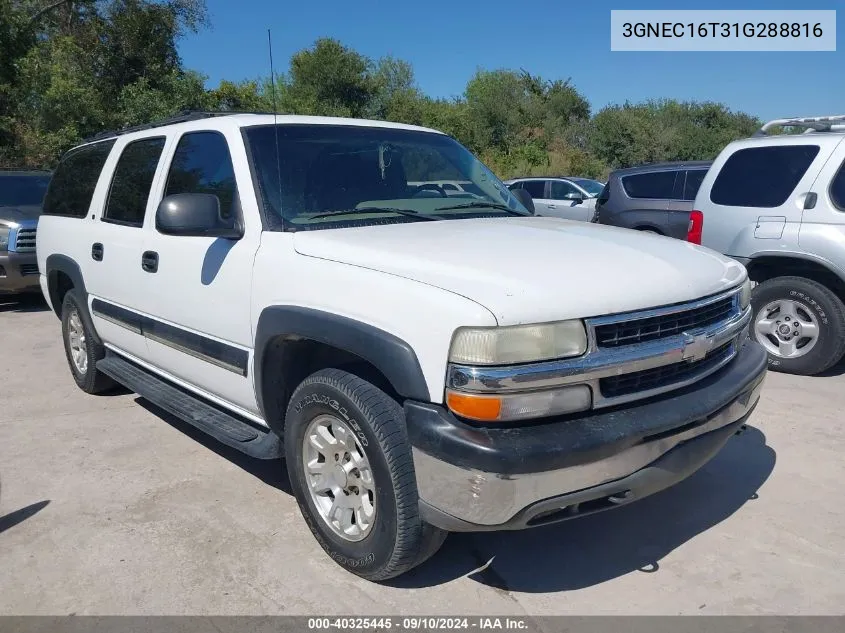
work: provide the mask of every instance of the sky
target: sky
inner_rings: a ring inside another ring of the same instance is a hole
[[[412,63],[419,88],[432,97],[461,96],[468,80],[479,69],[523,69],[547,79],[568,79],[590,101],[594,113],[609,104],[664,98],[722,102],[730,108],[767,119],[845,113],[845,34],[838,37],[837,52],[610,52],[610,9],[796,9],[798,3],[777,0],[732,2],[713,0],[691,4],[684,2],[626,1],[514,0],[442,0],[378,2],[374,0],[301,0],[295,3],[276,0],[207,0],[211,27],[184,37],[179,48],[185,66],[205,74],[211,87],[222,79],[239,80],[269,75],[267,28],[272,30],[274,64],[277,72],[286,72],[291,54],[312,45],[318,37],[332,37],[374,60],[389,54]],[[825,1],[799,8],[838,9],[837,33],[845,33],[845,3]]]

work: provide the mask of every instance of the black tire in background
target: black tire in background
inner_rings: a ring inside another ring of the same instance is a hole
[[[105,350],[103,346],[95,342],[93,334],[82,317],[82,302],[73,288],[65,294],[62,304],[61,316],[63,341],[68,364],[76,384],[86,393],[93,394],[105,392],[115,386],[115,382],[96,368],[96,362],[102,359],[105,355]],[[85,335],[87,362],[86,370],[82,372],[75,364],[72,355],[70,336],[70,323],[75,313]]]
[[[402,407],[382,390],[354,375],[337,369],[324,369],[309,376],[294,391],[287,409],[284,433],[284,443],[287,468],[292,488],[302,514],[316,539],[332,559],[347,570],[368,580],[379,581],[398,576],[423,562],[437,551],[448,534],[424,522],[419,516],[418,495],[413,461]],[[359,541],[348,541],[333,531],[319,512],[313,500],[305,474],[303,448],[306,430],[311,422],[324,415],[335,416],[354,430],[356,442],[369,461],[375,483],[375,518],[368,534]]]
[[[757,285],[752,292],[752,302],[753,316],[750,335],[756,340],[760,340],[755,328],[759,311],[767,305],[778,300],[789,300],[797,302],[806,307],[817,320],[820,330],[818,339],[814,347],[803,356],[792,359],[779,356],[769,353],[769,370],[801,375],[812,375],[820,373],[835,365],[845,355],[845,306],[840,298],[824,285],[806,278],[794,276],[785,276],[770,279]]]

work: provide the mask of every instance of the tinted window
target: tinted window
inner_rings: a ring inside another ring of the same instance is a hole
[[[567,194],[574,193],[581,193],[575,186],[570,183],[563,181],[551,181],[550,199],[559,200],[565,200]]]
[[[691,170],[686,172],[686,179],[683,196],[683,200],[694,201],[703,180],[708,170],[698,169],[700,170]]]
[[[136,226],[142,226],[152,183],[165,142],[165,138],[157,137],[129,143],[124,149],[119,159],[112,179],[106,208],[103,214],[103,220]]]
[[[841,210],[845,210],[845,161],[833,179],[829,190],[830,196],[835,206]]]
[[[623,177],[622,181],[623,187],[627,195],[632,198],[665,199],[671,199],[673,195],[673,189],[675,181],[676,171],[660,171],[655,172],[638,174]]]
[[[710,196],[712,202],[721,205],[770,208],[780,206],[785,203],[818,153],[820,148],[815,145],[786,145],[742,149],[732,154],[724,164],[713,185]]]
[[[50,180],[49,175],[19,174],[0,174],[0,206],[36,206],[41,205]]]
[[[116,140],[106,141],[85,146],[71,151],[63,157],[52,178],[44,200],[43,213],[47,215],[57,215],[77,217],[84,217],[88,212],[97,182],[104,164]]]
[[[523,181],[522,188],[528,192],[533,199],[541,199],[545,197],[545,185],[546,181],[540,180],[533,180],[529,181]]]
[[[169,172],[165,195],[171,195],[181,193],[206,193],[216,195],[220,202],[221,216],[230,217],[236,194],[236,188],[234,172],[226,140],[220,133],[208,131],[185,134],[179,141]]]

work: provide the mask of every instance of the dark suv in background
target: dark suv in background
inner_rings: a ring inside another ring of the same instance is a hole
[[[686,240],[689,227],[689,219],[697,192],[713,161],[691,161],[680,163],[658,163],[617,170],[611,173],[607,183],[596,202],[598,223],[651,232]]]
[[[28,171],[0,170],[0,295],[34,291],[40,292],[38,268],[36,258],[36,231],[38,219],[41,213],[43,199],[51,176],[50,172]]]

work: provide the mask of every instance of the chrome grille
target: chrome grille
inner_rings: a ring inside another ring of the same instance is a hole
[[[729,296],[708,304],[661,315],[597,325],[595,327],[595,337],[597,347],[617,347],[656,340],[709,326],[725,320],[739,311],[734,296]]]
[[[38,264],[25,264],[20,266],[20,272],[22,276],[37,275],[39,274]]]
[[[733,340],[710,352],[700,361],[687,361],[636,372],[603,378],[599,382],[602,397],[611,398],[657,389],[671,388],[674,384],[687,382],[691,378],[706,374],[731,358],[735,354],[736,344]]]
[[[34,252],[36,249],[36,228],[22,228],[17,230],[15,249],[18,252]]]

